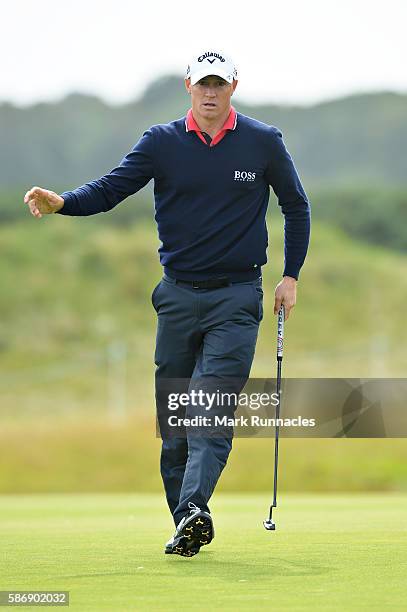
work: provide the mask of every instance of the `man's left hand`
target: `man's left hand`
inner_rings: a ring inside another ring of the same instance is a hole
[[[282,280],[277,286],[275,290],[275,295],[274,314],[276,315],[279,311],[282,304],[284,305],[285,315],[285,320],[289,318],[290,310],[296,305],[296,289],[297,281],[295,278],[288,276],[284,276]]]

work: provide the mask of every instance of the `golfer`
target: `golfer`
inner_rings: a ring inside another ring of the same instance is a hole
[[[108,211],[154,179],[155,216],[161,243],[159,253],[164,275],[150,296],[158,319],[155,355],[156,400],[162,440],[161,471],[168,504],[176,527],[175,534],[165,546],[165,553],[191,557],[214,538],[214,529],[208,503],[232,448],[232,435],[190,435],[185,418],[203,413],[191,404],[181,405],[172,414],[178,418],[177,436],[164,425],[161,391],[165,381],[176,380],[180,392],[201,389],[203,381],[217,382],[222,389],[231,385],[239,392],[250,373],[259,327],[263,314],[262,267],[266,264],[267,234],[265,219],[271,185],[285,217],[285,262],[282,278],[275,290],[274,314],[284,305],[286,319],[295,304],[297,280],[307,252],[310,229],[310,206],[291,157],[286,148],[280,130],[235,111],[230,101],[237,85],[237,71],[232,59],[219,50],[211,50],[190,59],[185,78],[186,89],[191,98],[191,107],[183,118],[147,129],[135,146],[111,172],[74,190],[59,194],[37,187],[30,188],[24,199],[34,217],[55,213],[73,216],[86,216]]]

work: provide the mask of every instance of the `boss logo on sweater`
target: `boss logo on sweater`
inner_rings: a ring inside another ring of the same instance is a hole
[[[241,181],[252,182],[254,181],[256,177],[256,173],[255,172],[251,172],[235,170],[234,173],[234,180],[237,181]]]

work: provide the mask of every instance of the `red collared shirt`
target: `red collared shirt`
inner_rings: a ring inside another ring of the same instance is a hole
[[[211,142],[209,146],[214,146],[219,143],[226,134],[228,130],[233,130],[236,128],[237,120],[237,113],[232,105],[229,115],[220,131],[215,135]],[[204,144],[209,145],[208,144],[203,135],[202,131],[196,122],[194,118],[192,113],[192,109],[189,109],[186,117],[185,126],[187,132],[191,131],[195,131],[201,140]]]

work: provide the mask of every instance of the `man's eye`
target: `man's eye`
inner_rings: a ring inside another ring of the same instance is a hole
[[[213,85],[217,87],[223,87],[227,84],[225,80],[224,82],[223,80],[221,81],[217,81],[213,82]],[[206,81],[199,81],[199,83],[198,84],[203,87],[207,87],[211,85],[211,83]]]

